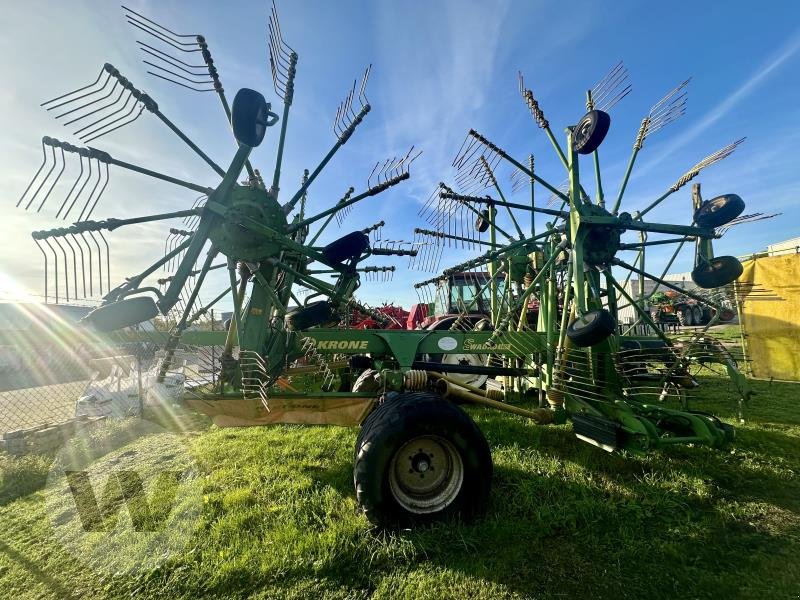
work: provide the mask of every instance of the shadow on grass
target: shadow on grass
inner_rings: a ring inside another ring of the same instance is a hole
[[[0,553],[6,556],[10,562],[16,563],[26,571],[32,579],[44,584],[54,597],[68,599],[77,598],[56,579],[52,577],[35,563],[21,553],[0,540]]]

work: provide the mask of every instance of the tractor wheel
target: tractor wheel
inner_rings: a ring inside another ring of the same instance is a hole
[[[303,307],[298,307],[287,312],[284,318],[286,328],[291,331],[302,330],[331,323],[337,321],[336,316],[332,306],[328,301],[318,301]]]
[[[604,340],[616,330],[616,320],[607,309],[601,309],[599,310],[589,311],[571,323],[567,329],[566,334],[575,346],[580,347],[587,347],[592,346]]]
[[[691,277],[695,284],[702,288],[707,289],[715,288],[727,285],[735,280],[742,274],[743,270],[742,264],[735,257],[729,256],[722,256],[711,259],[708,263],[697,267],[691,272]]]
[[[340,238],[330,243],[322,249],[322,254],[327,262],[333,264],[340,264],[347,260],[351,260],[357,258],[369,248],[369,237],[361,231],[355,231]]]
[[[695,324],[694,319],[693,311],[690,306],[686,306],[676,310],[676,314],[678,321],[681,326],[691,326]]]
[[[574,128],[573,133],[573,145],[576,151],[580,154],[589,154],[595,151],[602,143],[610,127],[610,115],[604,111],[598,110],[592,110],[587,113]]]
[[[694,324],[700,326],[698,325],[703,325],[708,322],[704,320],[704,312],[702,308],[695,304],[692,308],[693,318]]]
[[[476,220],[475,225],[475,229],[479,232],[484,233],[489,229],[490,223],[490,214],[488,209],[484,209],[481,214]]]
[[[741,214],[745,208],[745,204],[741,198],[735,194],[728,194],[719,196],[705,202],[695,211],[694,220],[699,226],[709,228],[719,227],[730,222]]]
[[[356,444],[354,466],[354,480],[357,502],[371,522],[384,527],[401,527],[458,517],[468,520],[480,515],[485,509],[489,497],[493,466],[489,447],[481,431],[467,414],[456,405],[430,393],[391,393],[363,422]]]
[[[109,332],[132,326],[155,318],[160,313],[154,299],[146,295],[124,299],[98,307],[87,314],[82,320],[98,332]]]

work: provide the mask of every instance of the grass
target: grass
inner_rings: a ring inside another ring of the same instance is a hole
[[[197,529],[185,549],[156,570],[130,575],[100,575],[73,557],[55,540],[41,490],[50,464],[44,458],[0,459],[0,596],[11,598],[368,598],[789,598],[800,598],[800,385],[754,382],[757,394],[735,445],[724,450],[684,447],[644,456],[610,455],[576,440],[568,427],[539,427],[518,417],[477,410],[471,411],[491,443],[495,464],[492,499],[485,519],[472,525],[454,523],[392,534],[374,530],[356,509],[351,478],[351,461],[356,429],[284,426],[241,429],[193,429],[186,436],[202,477],[203,509]],[[701,405],[733,423],[736,413],[725,380],[708,379],[699,391]],[[147,437],[108,452],[118,452],[155,441]]]

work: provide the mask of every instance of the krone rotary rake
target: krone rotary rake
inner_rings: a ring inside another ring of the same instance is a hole
[[[492,462],[487,440],[458,403],[466,402],[525,416],[541,424],[571,421],[577,437],[605,449],[643,451],[677,443],[721,445],[733,438],[733,428],[712,416],[689,408],[686,391],[696,385],[695,370],[714,363],[727,369],[744,401],[750,394],[733,356],[703,329],[682,338],[667,335],[650,319],[644,287],[635,298],[627,289],[631,273],[671,290],[677,286],[645,270],[644,249],[657,244],[695,245],[694,281],[705,290],[729,286],[742,270],[735,257],[713,255],[712,242],[723,228],[744,220],[742,199],[730,193],[704,202],[695,187],[693,221],[687,225],[652,223],[643,217],[705,169],[732,153],[740,140],[700,161],[641,212],[619,212],[632,167],[646,139],[684,112],[686,81],[656,104],[642,122],[620,191],[607,205],[602,185],[598,149],[610,127],[609,109],[631,91],[621,63],[587,95],[587,114],[566,130],[566,145],[560,146],[534,96],[519,79],[523,99],[552,144],[568,180],[557,187],[537,175],[532,155],[524,164],[472,129],[455,159],[455,190],[442,182],[421,212],[433,228],[416,228],[414,242],[381,239],[382,222],[347,233],[323,247],[315,243],[333,220],[341,228],[352,205],[405,181],[418,151],[376,162],[361,193],[350,187],[329,209],[306,216],[310,186],[371,111],[365,92],[370,68],[354,83],[335,113],[333,145],[287,200],[281,192],[281,169],[299,55],[283,40],[274,5],[268,19],[270,66],[280,114],[256,90],[242,89],[229,104],[205,37],[178,33],[124,6],[149,74],[191,92],[216,94],[239,146],[227,167],[220,166],[161,111],[156,101],[107,63],[93,82],[42,104],[84,145],[150,115],[159,120],[211,169],[215,181],[196,183],[118,159],[97,148],[42,138],[43,162],[17,204],[22,209],[53,214],[64,226],[32,233],[45,261],[45,295],[59,301],[101,296],[102,302],[84,320],[98,335],[136,342],[158,342],[152,377],[162,382],[180,361],[211,359],[211,377],[187,383],[183,400],[223,425],[236,426],[283,422],[362,425],[355,452],[354,481],[358,503],[372,521],[387,525],[423,522],[453,515],[471,517],[483,511],[490,489]],[[409,256],[413,268],[436,270],[449,247],[481,248],[485,252],[415,286],[422,298],[446,290],[454,313],[426,328],[402,330],[383,313],[355,300],[362,276],[386,280],[395,266],[363,264],[370,256]],[[193,191],[195,200],[184,211],[95,221],[114,166]],[[108,232],[164,221],[164,256],[114,287]],[[279,129],[273,179],[268,185],[248,158],[273,128]],[[234,310],[225,331],[205,331],[196,326],[221,299],[230,297]],[[530,187],[529,203],[507,201],[496,175],[504,162],[512,167],[511,194]],[[229,281],[204,304],[199,297],[213,270],[226,269]],[[580,177],[580,156],[591,158],[595,173],[594,197],[588,194]],[[638,321],[619,331],[620,302],[635,308]],[[354,314],[395,328],[371,329],[349,327]],[[553,206],[544,209],[535,203],[539,187],[550,193]],[[517,220],[522,210],[531,216],[529,232]],[[721,311],[713,293],[704,294],[704,303]],[[535,214],[545,214],[549,221],[537,232]],[[623,242],[624,232],[638,232],[639,240]],[[637,254],[631,262],[617,256],[629,250]],[[156,324],[155,332],[138,327],[149,320]]]

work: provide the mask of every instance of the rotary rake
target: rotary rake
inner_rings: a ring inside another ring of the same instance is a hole
[[[330,208],[312,216],[306,215],[308,189],[372,109],[366,94],[371,65],[353,84],[338,107],[333,122],[334,144],[312,171],[305,170],[300,187],[280,203],[281,170],[299,55],[282,38],[277,12],[273,4],[268,19],[270,69],[276,94],[283,104],[280,117],[255,90],[241,89],[230,105],[204,35],[178,33],[123,5],[125,19],[132,26],[148,74],[189,91],[216,93],[239,148],[227,168],[221,167],[160,109],[156,101],[110,64],[104,65],[94,81],[41,104],[82,143],[92,142],[136,122],[144,113],[155,116],[212,170],[217,183],[195,183],[118,159],[94,147],[81,147],[48,136],[42,139],[43,161],[16,206],[45,215],[52,206],[53,218],[65,225],[32,233],[44,258],[45,298],[57,302],[100,298],[102,304],[85,319],[98,332],[118,331],[155,318],[168,327],[159,333],[162,359],[157,370],[161,379],[171,367],[176,351],[187,346],[182,336],[221,299],[232,298],[235,313],[224,343],[219,394],[231,390],[252,389],[254,378],[271,383],[293,358],[272,349],[290,347],[294,329],[341,321],[355,306],[362,314],[382,316],[352,298],[362,278],[387,281],[394,273],[394,266],[361,264],[370,256],[407,256],[416,254],[409,244],[379,239],[383,222],[349,234],[323,247],[314,244],[335,217],[339,227],[354,205],[408,180],[410,166],[421,153],[412,149],[403,155],[377,162],[368,175],[366,189],[358,194],[353,187]],[[110,182],[111,167],[132,171],[200,194],[186,210],[127,218],[93,219]],[[112,288],[111,253],[107,233],[141,223],[178,222],[167,229],[163,257],[144,270]],[[268,129],[278,124],[280,130],[271,185],[267,185],[248,159],[253,148],[259,146]],[[204,305],[200,299],[208,274],[219,269],[227,270],[229,284]],[[308,355],[306,342],[298,342],[294,359]],[[300,285],[308,292],[304,303],[291,290]],[[322,223],[311,236],[310,228]]]
[[[598,149],[611,123],[607,112],[631,91],[622,63],[587,94],[587,114],[566,132],[567,146],[561,147],[534,96],[520,77],[520,93],[538,126],[544,130],[568,176],[565,185],[554,186],[537,174],[533,155],[521,162],[472,129],[453,163],[454,187],[441,182],[421,211],[429,226],[416,228],[412,242],[383,238],[381,221],[320,247],[316,241],[334,221],[341,228],[351,206],[406,181],[418,150],[375,162],[362,193],[351,187],[327,209],[307,217],[311,185],[372,110],[365,92],[371,67],[352,85],[334,115],[332,147],[291,194],[281,194],[281,170],[299,55],[284,40],[274,5],[268,19],[270,67],[276,96],[284,103],[279,115],[257,91],[242,88],[230,105],[204,35],[178,33],[124,6],[149,75],[185,90],[218,96],[238,147],[226,169],[216,163],[160,110],[156,102],[108,63],[94,82],[43,104],[85,144],[132,124],[146,113],[158,119],[214,172],[214,181],[195,183],[115,158],[101,150],[44,137],[42,163],[17,206],[42,213],[55,203],[54,218],[72,225],[33,232],[45,261],[45,296],[54,288],[56,300],[101,296],[101,304],[84,319],[97,333],[129,341],[158,340],[154,377],[162,381],[182,354],[211,353],[211,378],[186,389],[184,401],[224,426],[294,423],[362,425],[355,452],[354,480],[358,504],[372,521],[388,526],[479,514],[485,507],[491,481],[492,459],[484,436],[457,403],[466,402],[528,417],[541,424],[571,421],[578,437],[608,450],[642,451],[677,443],[723,444],[734,435],[731,427],[685,406],[685,391],[692,383],[691,364],[724,363],[745,400],[749,393],[732,357],[700,332],[684,341],[671,339],[655,327],[650,337],[617,334],[619,301],[631,303],[646,326],[652,326],[643,293],[634,299],[614,269],[646,277],[669,289],[676,286],[645,271],[644,249],[660,243],[696,242],[694,280],[704,289],[730,284],[742,269],[734,257],[714,257],[711,241],[742,214],[742,199],[730,194],[703,203],[697,187],[692,225],[647,223],[642,216],[735,149],[739,141],[697,163],[645,210],[631,214],[618,211],[633,164],[645,140],[683,112],[685,82],[654,106],[642,122],[615,206],[607,210],[601,182]],[[402,330],[393,307],[370,308],[353,297],[363,278],[392,276],[395,266],[363,264],[371,256],[408,256],[415,269],[438,271],[443,256],[462,249],[482,252],[414,286],[425,301],[437,306],[444,281],[448,281],[446,304],[451,314],[427,329]],[[111,167],[131,171],[192,191],[194,200],[186,210],[143,216],[92,220],[110,183]],[[164,255],[114,288],[106,233],[147,223],[165,223]],[[250,161],[251,152],[276,125],[279,129],[273,178],[269,186]],[[224,298],[230,298],[234,313],[225,331],[204,331],[193,326]],[[579,156],[592,155],[595,171],[595,198],[589,196],[580,177]],[[530,189],[529,203],[512,202],[503,192],[500,171],[511,166],[511,194]],[[213,270],[227,271],[227,284],[210,294],[204,292]],[[549,207],[538,207],[535,196],[542,186],[550,195]],[[355,329],[355,318],[381,324],[382,329]],[[622,243],[624,231],[640,232],[638,243]],[[139,324],[153,320],[157,334],[136,331]],[[631,264],[616,256],[625,250],[638,252]],[[547,223],[537,229],[535,215],[546,215]],[[675,239],[647,240],[647,235],[670,235]],[[671,398],[684,404],[672,409]]]
[[[586,115],[566,131],[566,146],[560,145],[537,99],[519,74],[519,92],[536,125],[543,130],[568,178],[558,187],[536,173],[533,154],[521,162],[476,130],[469,131],[453,162],[455,189],[440,182],[419,213],[433,229],[415,228],[418,243],[425,248],[410,267],[437,272],[445,248],[483,249],[483,254],[450,267],[414,286],[422,302],[437,314],[427,329],[470,332],[474,343],[450,348],[457,354],[427,357],[446,372],[452,364],[470,365],[461,371],[494,375],[520,367],[529,373],[500,377],[507,397],[537,395],[541,406],[556,421],[570,418],[578,438],[608,450],[623,448],[640,450],[684,442],[718,445],[733,437],[733,429],[714,417],[691,410],[686,393],[699,384],[695,376],[716,365],[732,378],[742,410],[751,393],[738,367],[742,353],[728,349],[708,331],[726,308],[720,303],[743,269],[733,256],[715,256],[711,242],[733,226],[775,216],[762,214],[742,215],[745,203],[734,193],[703,201],[698,183],[691,193],[692,219],[689,225],[649,222],[644,217],[706,169],[731,155],[744,140],[737,140],[694,164],[661,195],[637,212],[619,212],[637,156],[648,138],[685,114],[687,79],[653,105],[641,122],[618,192],[607,207],[598,151],[612,123],[608,112],[632,91],[627,71],[621,62],[586,94]],[[676,290],[712,309],[714,316],[704,328],[670,337],[651,318],[647,301],[660,289]],[[693,292],[664,279],[687,242],[694,242]],[[675,250],[660,275],[649,272],[644,258],[647,247],[673,244]],[[509,169],[511,196],[529,190],[529,203],[509,202],[499,183],[498,170]],[[578,160],[583,154],[592,160],[593,194],[587,193]],[[449,374],[450,393],[463,394],[464,380]],[[630,306],[636,314],[633,322],[622,326],[619,312]],[[537,205],[537,192],[542,187],[550,194],[545,208]],[[547,218],[543,231],[536,228],[536,214]],[[626,232],[638,234],[638,241],[624,242]],[[523,215],[529,215],[529,232],[523,232]],[[623,258],[625,252],[636,252],[632,261]],[[635,274],[639,293],[629,283]],[[646,291],[645,281],[655,284]]]

